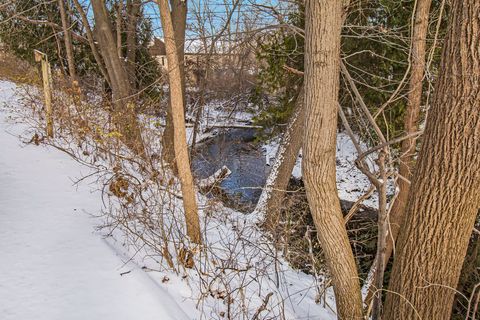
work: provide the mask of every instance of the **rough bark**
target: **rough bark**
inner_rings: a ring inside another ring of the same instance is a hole
[[[406,135],[419,131],[419,120],[422,97],[422,90],[425,71],[426,41],[428,30],[428,25],[431,0],[417,0],[414,21],[411,50],[411,73],[409,83],[409,90],[407,107],[404,119],[404,129]],[[397,236],[404,217],[404,213],[410,187],[410,182],[415,163],[414,158],[416,151],[416,147],[417,135],[402,141],[400,152],[400,157],[398,186],[399,192],[392,206],[389,216],[389,222],[390,226],[385,249],[383,263],[384,268],[385,268],[392,254]],[[369,306],[381,277],[378,276],[384,271],[376,268],[373,283],[376,283],[375,287],[371,286],[365,299],[365,304]]]
[[[397,249],[385,309],[385,319],[450,319],[451,309],[460,273],[477,212],[480,205],[480,40],[480,0],[454,0],[452,4],[450,26],[443,53],[439,76],[435,89],[435,96],[429,114],[422,146],[410,189],[405,218],[398,240]]]
[[[409,83],[409,87],[408,102],[404,121],[405,133],[410,134],[419,131],[419,119],[422,96],[422,87],[425,70],[426,40],[428,29],[428,20],[431,4],[431,0],[418,0],[413,32],[411,76]],[[398,180],[399,193],[394,203],[390,213],[391,233],[391,237],[388,237],[386,256],[386,262],[390,258],[393,248],[394,242],[391,240],[396,238],[403,219],[405,208],[407,202],[410,185],[405,179],[410,181],[412,177],[412,173],[414,169],[414,158],[416,151],[416,136],[403,141],[401,146],[399,172],[400,176],[406,178]]]
[[[175,158],[183,196],[183,203],[187,228],[187,234],[190,238],[192,242],[199,244],[202,242],[196,197],[190,165],[185,126],[184,105],[182,87],[182,78],[175,37],[174,29],[169,7],[168,0],[157,0],[160,12],[163,31],[165,38],[165,42],[169,72],[170,96],[174,134],[174,148]]]
[[[186,26],[187,10],[187,1],[177,0],[170,0],[171,12],[171,17],[173,25],[176,46],[180,72],[182,83],[182,91],[184,107],[184,111],[186,102],[185,97],[185,90],[186,85],[185,74],[184,51]],[[166,121],[166,126],[162,137],[163,155],[164,161],[172,167],[176,172],[174,154],[174,133],[172,117],[172,104],[170,99],[167,106]]]
[[[304,90],[302,85],[295,104],[294,112],[291,117],[284,133],[268,178],[255,210],[256,213],[265,215],[265,226],[269,229],[273,231],[278,222],[283,199],[289,183],[303,140],[303,132],[305,120],[304,95]]]
[[[306,107],[302,170],[308,200],[320,243],[322,247],[331,276],[337,305],[337,312],[339,319],[363,319],[361,295],[356,265],[350,245],[342,214],[336,186],[336,161],[335,157],[336,145],[337,113],[339,85],[340,51],[341,30],[343,21],[343,1],[329,0],[324,1],[308,0],[305,3],[305,74],[304,78]]]
[[[74,57],[73,48],[69,23],[69,21],[65,7],[64,0],[58,0],[59,8],[61,16],[62,25],[64,42],[67,58],[68,67],[70,79],[73,81],[78,81],[75,64]]]

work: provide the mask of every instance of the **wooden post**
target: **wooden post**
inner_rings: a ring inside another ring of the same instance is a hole
[[[52,81],[51,70],[47,55],[37,50],[34,50],[35,58],[35,62],[41,62],[44,93],[46,112],[46,132],[48,137],[53,138],[53,117],[52,110],[53,112],[52,105]]]

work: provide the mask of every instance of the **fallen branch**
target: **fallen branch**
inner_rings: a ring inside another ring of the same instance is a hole
[[[210,187],[214,185],[218,185],[220,183],[227,177],[231,174],[231,171],[225,166],[222,167],[222,168],[218,170],[212,175],[211,176],[204,179],[200,180],[198,184],[200,188],[206,188]]]
[[[271,291],[270,293],[268,293],[264,299],[263,303],[262,304],[257,310],[252,319],[253,320],[259,319],[258,318],[259,316],[262,311],[266,310],[266,307],[268,303],[270,298],[273,294]]]

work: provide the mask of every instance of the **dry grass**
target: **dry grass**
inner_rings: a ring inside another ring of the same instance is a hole
[[[33,66],[26,62],[21,60],[6,52],[0,51],[0,79],[5,79],[20,84],[26,84],[37,85],[41,84],[41,80],[37,69]]]

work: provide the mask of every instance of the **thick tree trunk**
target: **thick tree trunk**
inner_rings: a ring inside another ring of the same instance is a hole
[[[61,16],[62,26],[63,32],[64,42],[66,50],[68,67],[70,79],[73,81],[78,81],[75,64],[74,57],[73,48],[70,30],[69,21],[65,7],[64,0],[58,0],[59,7]]]
[[[131,92],[127,73],[123,63],[118,56],[116,43],[112,29],[112,26],[103,0],[91,0],[96,25],[95,27],[100,49],[106,65],[106,68],[112,83],[113,98],[117,102],[130,96]]]
[[[269,229],[273,231],[278,222],[282,203],[286,191],[303,141],[303,134],[305,119],[304,96],[304,89],[302,85],[295,104],[295,108],[284,133],[264,189],[257,204],[255,211],[256,213],[265,215],[265,226]]]
[[[422,96],[422,88],[425,71],[426,39],[428,31],[428,25],[431,0],[418,0],[415,13],[415,19],[413,29],[411,56],[411,74],[409,82],[409,86],[408,103],[404,120],[405,134],[413,134],[419,130],[419,119]],[[383,266],[386,266],[391,256],[400,227],[403,221],[404,213],[410,187],[410,182],[414,168],[414,157],[416,153],[416,136],[402,141],[400,153],[400,159],[399,172],[400,178],[398,181],[399,192],[394,202],[389,215],[390,233],[387,237],[386,249],[385,249]],[[365,302],[368,307],[373,296],[373,292],[377,287],[370,287]],[[378,276],[383,270],[376,269],[374,276],[374,283],[378,283]]]
[[[335,157],[336,145],[337,113],[339,85],[340,51],[341,32],[343,20],[343,1],[331,0],[322,1],[314,0],[306,0],[305,5],[305,74],[304,78],[305,90],[305,102],[306,107],[302,170],[309,204],[316,227],[319,239],[331,274],[337,306],[337,312],[339,319],[363,319],[361,295],[356,265],[350,245],[341,210],[336,185],[336,161]]]
[[[411,78],[410,76],[408,101],[404,123],[406,135],[416,133],[419,129],[419,119],[422,96],[422,87],[425,70],[426,40],[428,29],[428,19],[430,10],[431,0],[418,0],[413,32]],[[400,177],[398,184],[400,190],[390,213],[391,237],[388,237],[386,256],[386,262],[390,258],[394,244],[392,240],[396,239],[398,232],[403,220],[406,203],[407,203],[410,184]],[[401,147],[399,171],[400,176],[410,181],[412,177],[412,173],[414,169],[414,158],[416,151],[416,137],[403,140]]]
[[[178,55],[172,20],[169,7],[168,0],[157,0],[159,7],[164,35],[169,71],[170,97],[172,112],[172,116],[174,131],[174,149],[176,164],[181,185],[187,229],[187,233],[192,242],[199,244],[202,242],[196,197],[190,165],[186,134],[184,112],[184,105],[182,87],[182,76],[180,70],[180,62]]]
[[[145,151],[141,135],[141,131],[138,125],[136,115],[132,101],[131,96],[132,91],[130,86],[128,74],[123,63],[120,59],[118,55],[116,43],[110,19],[105,6],[105,2],[101,0],[91,0],[96,25],[95,28],[100,48],[101,53],[106,65],[106,70],[110,79],[113,97],[113,103],[114,107],[113,116],[113,121],[122,135],[125,143],[130,149],[141,156],[144,156]]]
[[[399,237],[391,279],[385,307],[385,319],[449,319],[456,288],[469,240],[480,203],[480,37],[480,0],[455,0],[452,4],[450,27],[445,43],[439,76],[435,90],[435,95],[428,119],[415,173],[410,190],[405,219]]]
[[[184,111],[186,103],[185,96],[186,86],[185,73],[184,52],[187,11],[187,1],[177,0],[170,0],[171,12],[171,16],[174,30],[175,40],[179,62],[179,66],[182,83],[182,92],[184,107]],[[172,117],[172,104],[170,99],[167,106],[166,125],[162,138],[163,154],[164,161],[172,167],[176,172],[174,156],[174,133]]]
[[[93,33],[89,24],[88,19],[82,6],[80,5],[79,0],[73,0],[75,7],[79,13],[84,27],[86,32],[88,42],[98,67],[104,78],[107,83],[111,86],[111,82],[108,74],[106,70],[102,59],[95,44]]]
[[[116,28],[116,37],[117,53],[120,59],[123,59],[122,48],[123,47],[122,42],[122,36],[123,16],[123,0],[118,0],[116,4],[116,22],[115,20]]]
[[[141,0],[128,0],[127,3],[127,26],[126,45],[127,49],[126,60],[126,69],[130,80],[130,84],[134,90],[136,87],[136,62],[137,40],[137,29],[139,17],[141,6]]]

